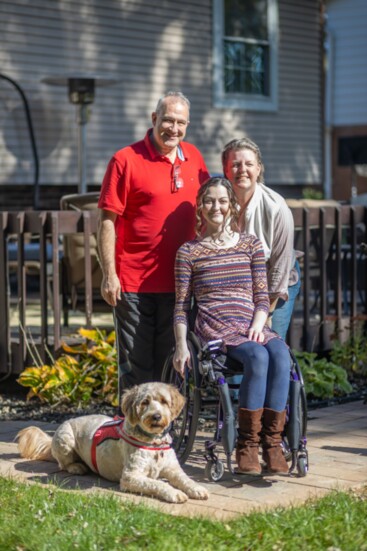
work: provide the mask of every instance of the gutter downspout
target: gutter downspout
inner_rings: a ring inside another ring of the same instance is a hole
[[[326,20],[325,28],[326,38],[324,43],[325,55],[325,96],[324,101],[325,117],[324,140],[324,149],[325,153],[324,162],[324,195],[325,199],[332,199],[332,140],[333,118],[333,95],[334,73],[334,38],[329,28]]]

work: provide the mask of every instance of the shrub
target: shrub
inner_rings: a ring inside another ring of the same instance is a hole
[[[343,343],[335,340],[330,353],[330,360],[345,369],[351,382],[361,382],[362,386],[366,384],[367,370],[367,360],[366,333],[359,327],[354,327],[347,341]]]
[[[303,352],[293,351],[301,369],[304,380],[306,393],[310,396],[321,399],[331,398],[350,393],[353,389],[352,385],[349,383],[346,370],[325,358],[318,357],[316,353],[310,352]]]
[[[86,341],[74,346],[62,345],[63,353],[49,365],[43,365],[28,367],[20,374],[18,381],[22,386],[31,388],[26,398],[38,397],[41,401],[52,404],[67,403],[82,405],[88,405],[92,400],[109,403],[114,406],[118,404],[118,380],[117,357],[115,346],[115,333],[111,332],[107,336],[105,331],[95,329],[89,330],[81,328],[78,332]]]
[[[302,190],[302,198],[305,199],[322,200],[324,197],[323,191],[311,187],[307,187]]]

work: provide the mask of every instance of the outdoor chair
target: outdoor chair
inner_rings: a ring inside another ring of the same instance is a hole
[[[69,319],[69,312],[77,310],[85,312],[85,238],[83,233],[76,233],[74,234],[64,234],[63,241],[63,254],[61,266],[62,294],[62,298],[64,325],[68,327]],[[92,308],[93,312],[110,312],[111,308],[101,297],[100,290],[102,279],[102,273],[98,258],[97,241],[96,234],[91,234],[90,239],[91,271],[92,301]],[[99,192],[89,192],[89,193],[68,195],[63,196],[60,201],[60,210],[66,210],[83,211],[87,210],[92,211],[97,210]]]

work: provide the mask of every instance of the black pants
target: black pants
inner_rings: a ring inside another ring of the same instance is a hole
[[[119,382],[119,397],[123,389],[146,382],[161,380],[162,369],[166,358],[174,345],[173,316],[175,297],[175,293],[122,293],[122,297],[114,309],[114,315],[116,335],[116,343],[118,354]]]

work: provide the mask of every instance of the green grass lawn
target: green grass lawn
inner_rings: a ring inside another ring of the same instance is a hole
[[[83,551],[103,551],[148,549],[158,551],[203,550],[264,551],[321,551],[356,551],[367,550],[367,486],[363,491],[356,493],[335,492],[317,501],[309,501],[306,505],[287,509],[279,508],[266,513],[255,513],[227,522],[223,522],[170,516],[145,507],[123,502],[115,494],[86,494],[81,491],[67,491],[54,486],[29,485],[0,477],[0,551],[65,551],[77,549]]]

